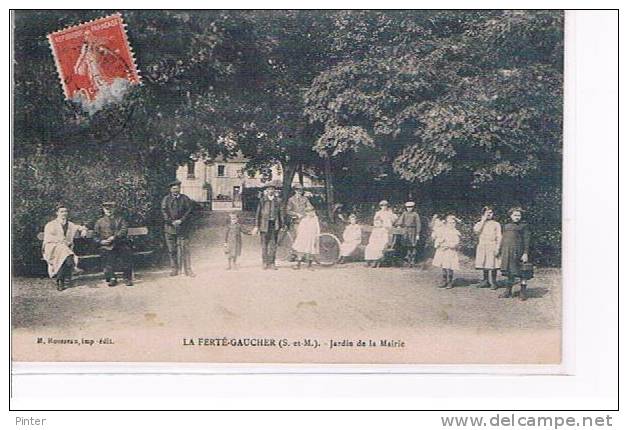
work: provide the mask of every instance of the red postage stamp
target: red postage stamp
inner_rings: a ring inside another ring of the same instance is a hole
[[[102,102],[123,95],[129,86],[140,83],[140,76],[135,64],[133,54],[128,41],[121,14],[115,14],[74,26],[49,34],[48,37],[65,96],[68,99],[80,102],[85,106],[98,101]]]

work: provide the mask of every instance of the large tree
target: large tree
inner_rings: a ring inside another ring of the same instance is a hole
[[[401,15],[397,12],[347,12],[338,18],[336,38],[347,59],[317,76],[306,95],[306,111],[311,121],[323,125],[324,131],[315,145],[318,151],[334,155],[374,147],[383,153],[381,163],[392,167],[392,172],[405,181],[422,183],[444,175],[456,176],[466,186],[507,177],[523,177],[536,174],[560,161],[562,117],[562,12],[549,11],[424,11]]]

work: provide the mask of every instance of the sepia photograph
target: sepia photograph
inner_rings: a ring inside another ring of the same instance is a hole
[[[181,363],[399,365],[560,365],[563,361],[563,197],[564,15],[562,10],[352,10],[14,10],[11,14],[11,358],[13,362]]]

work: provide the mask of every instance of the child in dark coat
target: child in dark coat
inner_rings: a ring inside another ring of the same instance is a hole
[[[508,285],[504,293],[499,297],[508,298],[512,296],[512,290],[517,278],[520,278],[520,291],[519,296],[521,300],[527,300],[527,279],[530,279],[532,275],[522,267],[529,261],[529,252],[531,232],[528,224],[522,221],[523,209],[516,207],[509,210],[511,221],[504,226],[502,236],[500,247],[501,270],[503,275],[508,278]]]
[[[236,262],[237,264],[237,258],[241,255],[242,243],[242,233],[251,234],[244,231],[236,213],[230,213],[230,217],[225,236],[224,251],[228,259],[228,265],[226,270],[237,269]]]

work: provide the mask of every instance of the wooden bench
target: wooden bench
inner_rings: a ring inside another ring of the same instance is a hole
[[[148,228],[143,226],[144,227],[132,227],[128,228],[127,233],[127,237],[132,239],[136,237],[142,237],[148,235]],[[79,260],[89,260],[99,258],[102,256],[98,253],[84,254],[75,253]],[[134,251],[133,254],[135,256],[147,256],[153,254],[155,250],[147,250],[145,251]],[[93,239],[95,234],[93,230],[88,230],[86,236],[78,237],[76,239]],[[37,236],[38,240],[43,241],[44,233],[40,232]],[[96,247],[95,243],[93,247]]]

